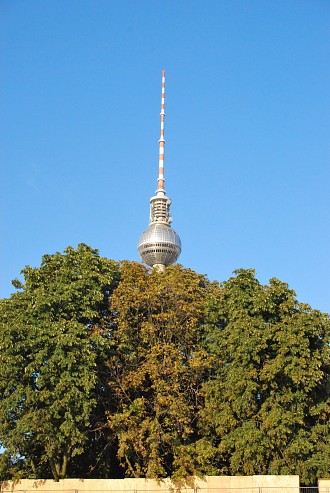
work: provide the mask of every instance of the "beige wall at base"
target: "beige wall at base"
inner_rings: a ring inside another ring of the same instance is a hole
[[[53,480],[34,480],[24,479],[19,482],[15,483],[9,481],[1,484],[1,492],[47,493],[48,492],[71,493],[102,492],[135,493],[140,492],[155,493],[178,492],[179,489],[184,493],[227,493],[251,493],[277,493],[280,487],[280,493],[299,493],[299,476],[294,475],[272,476],[206,476],[202,479],[194,477],[185,482],[181,481],[173,481],[170,479],[158,480],[139,478],[113,479],[66,479],[56,482]]]
[[[330,478],[325,478],[327,479],[319,479],[318,484],[319,489],[319,493],[330,493]]]

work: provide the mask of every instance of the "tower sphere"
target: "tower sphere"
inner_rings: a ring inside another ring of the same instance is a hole
[[[141,235],[138,242],[138,251],[143,262],[152,267],[162,271],[167,266],[175,262],[178,258],[181,252],[181,242],[178,234],[170,226],[172,219],[170,216],[170,209],[171,201],[166,195],[164,187],[164,157],[165,145],[164,132],[165,110],[165,70],[162,73],[162,91],[160,120],[161,124],[159,144],[159,155],[158,186],[155,196],[151,197],[150,202],[150,219],[148,228]]]
[[[162,223],[153,223],[144,231],[140,237],[138,244],[138,251],[143,262],[150,266],[159,265],[157,264],[167,266],[176,262],[181,252],[181,241],[179,236],[168,224]]]

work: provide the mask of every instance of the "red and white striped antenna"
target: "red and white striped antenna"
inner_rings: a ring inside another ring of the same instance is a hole
[[[161,101],[160,124],[160,128],[159,151],[159,159],[158,182],[158,187],[156,192],[157,196],[161,195],[165,195],[164,182],[165,184],[164,173],[164,162],[165,144],[164,133],[165,111],[165,69],[162,72],[162,84]]]

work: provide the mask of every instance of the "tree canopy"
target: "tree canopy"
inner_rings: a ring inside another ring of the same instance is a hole
[[[66,477],[68,470],[68,465],[74,457],[82,454],[90,438],[93,410],[97,407],[99,371],[103,364],[100,360],[105,342],[102,332],[106,329],[109,295],[118,282],[119,275],[118,266],[114,261],[99,257],[98,252],[83,244],[76,249],[68,247],[63,254],[45,255],[39,268],[26,267],[23,271],[24,283],[15,280],[14,284],[20,291],[0,303],[0,350],[1,366],[0,441],[6,451],[2,456],[2,466],[7,476],[48,477],[52,475],[55,479]]]
[[[76,248],[69,247],[62,253],[44,256],[40,267],[23,269],[24,282],[14,281],[17,292],[0,302],[0,443],[4,450],[0,457],[0,479],[53,477],[57,480],[66,477],[185,477],[196,474],[299,474],[304,485],[314,484],[317,478],[329,476],[330,360],[329,356],[330,330],[329,316],[299,302],[291,288],[277,279],[271,279],[268,285],[260,285],[253,270],[240,269],[228,280],[221,283],[211,282],[204,276],[178,265],[167,267],[163,273],[153,271],[136,262],[116,262],[99,256],[99,252],[82,243]]]
[[[111,384],[118,398],[118,406],[116,412],[109,416],[109,425],[118,438],[118,457],[130,475],[153,477],[179,476],[195,473],[183,462],[184,448],[196,439],[196,417],[201,401],[200,390],[204,375],[207,360],[205,351],[199,343],[205,318],[204,307],[209,284],[205,277],[178,265],[168,267],[164,273],[149,272],[143,265],[125,262],[122,267],[120,284],[111,297],[111,307],[114,312],[114,327],[111,339],[114,354],[109,361],[114,379]]]
[[[306,485],[317,477],[324,477],[329,474],[330,443],[329,438],[329,375],[329,317],[296,300],[294,291],[290,290],[286,284],[276,279],[271,279],[268,286],[263,286],[256,280],[254,270],[239,270],[234,277],[223,283],[216,298],[211,299],[209,304],[206,342],[209,354],[214,356],[214,365],[209,379],[204,382],[203,392],[205,401],[200,413],[199,429],[202,442],[213,460],[204,467],[215,474],[298,474]]]

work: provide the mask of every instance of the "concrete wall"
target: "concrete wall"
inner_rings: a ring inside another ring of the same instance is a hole
[[[12,482],[6,482],[1,485],[1,492],[16,492],[47,493],[51,492],[68,493],[106,492],[131,493],[143,492],[152,493],[165,493],[182,491],[182,493],[279,493],[299,493],[299,476],[206,476],[202,479],[198,478],[192,478],[186,482],[180,481],[173,481],[166,479],[160,481],[149,479],[140,478],[112,479],[65,479],[58,482],[51,480],[31,480],[25,479],[15,484]]]
[[[330,478],[326,479],[319,479],[318,483],[319,489],[319,493],[330,493]]]

